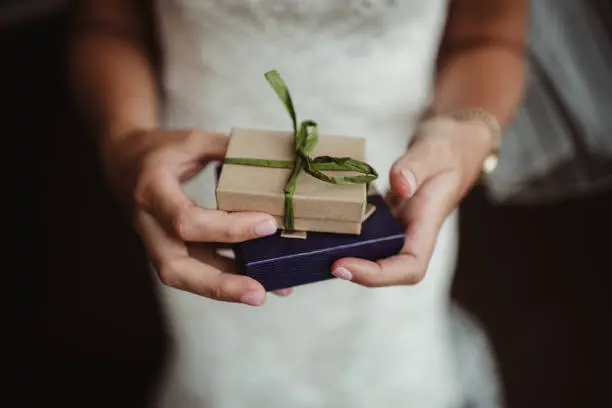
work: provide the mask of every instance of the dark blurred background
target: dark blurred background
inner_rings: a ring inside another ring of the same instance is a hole
[[[150,275],[146,268],[144,253],[107,189],[98,170],[96,154],[75,114],[68,85],[69,71],[65,54],[69,15],[66,1],[17,1],[0,1],[0,132],[2,136],[3,192],[6,238],[3,256],[7,261],[2,270],[2,345],[1,407],[23,407],[56,402],[64,406],[144,406],[165,349],[166,341]]]
[[[67,81],[69,73],[65,53],[69,16],[67,1],[0,1],[0,134],[2,138],[3,198],[6,234],[2,275],[2,377],[0,389],[3,407],[34,406],[35,402],[58,402],[65,406],[145,406],[163,357],[169,346],[144,253],[99,174],[96,154],[76,116]],[[509,408],[610,406],[611,400],[604,378],[611,361],[609,326],[610,300],[607,283],[611,269],[612,193],[605,192],[548,205],[530,206],[491,205],[480,186],[462,203],[460,260],[453,295],[484,323],[499,359]]]

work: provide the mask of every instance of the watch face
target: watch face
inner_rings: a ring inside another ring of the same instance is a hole
[[[493,172],[497,166],[499,161],[497,155],[493,154],[493,155],[488,156],[485,160],[483,164],[483,171],[485,174],[489,174]]]

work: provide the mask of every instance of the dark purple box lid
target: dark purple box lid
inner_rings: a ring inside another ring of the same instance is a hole
[[[306,284],[333,278],[331,274],[331,265],[340,258],[353,257],[375,261],[397,254],[404,245],[404,228],[393,216],[383,198],[379,195],[368,196],[368,202],[376,206],[376,211],[363,223],[361,235],[308,232],[307,239],[282,238],[279,230],[275,235],[235,244],[234,249],[238,268],[242,273],[259,281],[268,291]]]

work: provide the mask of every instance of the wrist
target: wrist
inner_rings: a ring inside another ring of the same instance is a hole
[[[460,157],[459,166],[461,177],[460,195],[463,196],[475,185],[479,182],[488,169],[488,162],[492,157],[496,157],[496,151],[494,137],[488,127],[478,120],[474,119],[468,120],[455,120],[455,124],[458,128],[457,136],[458,144],[457,142],[458,157]]]
[[[491,171],[495,166],[496,162],[491,165],[490,161],[496,161],[500,137],[495,118],[489,119],[484,113],[478,112],[474,113],[466,110],[445,114],[429,114],[421,123],[419,132],[424,135],[449,135],[448,141],[459,166],[462,182],[461,189],[469,189],[485,174]]]
[[[426,114],[426,119],[440,119],[452,122],[466,128],[461,131],[462,137],[468,138],[468,140],[462,140],[469,149],[476,149],[472,153],[471,157],[477,157],[481,167],[481,176],[488,174],[495,170],[498,163],[498,157],[502,134],[502,128],[498,120],[494,115],[483,109],[477,108],[466,108],[446,114],[437,114],[431,111]]]
[[[494,115],[483,109],[475,108],[470,108],[455,112],[450,116],[454,119],[460,122],[472,123],[477,126],[479,126],[487,132],[485,137],[488,141],[487,156],[483,159],[482,168],[483,173],[487,174],[493,171],[497,165],[499,149],[501,144],[502,130],[501,126],[498,120]]]
[[[138,135],[158,129],[158,125],[156,121],[148,120],[111,120],[101,127],[98,137],[99,142],[102,147],[106,148],[123,145],[131,139]]]
[[[112,177],[113,173],[125,171],[127,167],[131,167],[131,163],[139,158],[141,151],[146,148],[146,142],[148,138],[145,135],[156,129],[152,124],[121,121],[113,121],[107,123],[105,127],[101,128],[98,133],[97,138],[98,151],[108,176]]]
[[[478,119],[471,119],[467,120],[457,120],[457,124],[462,127],[461,135],[466,140],[462,140],[465,146],[466,153],[473,165],[477,167],[478,177],[482,177],[485,174],[487,174],[494,170],[497,164],[499,145],[498,139],[488,126],[482,121]]]
[[[99,157],[104,175],[111,189],[124,205],[127,205],[131,197],[131,187],[134,181],[135,173],[139,167],[144,151],[148,150],[149,144],[147,135],[156,127],[138,126],[134,124],[119,123],[115,122],[100,130],[97,139]]]

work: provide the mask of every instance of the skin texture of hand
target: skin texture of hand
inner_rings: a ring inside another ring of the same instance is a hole
[[[234,273],[234,261],[220,256],[215,250],[221,245],[273,234],[277,228],[274,218],[265,214],[252,212],[230,213],[198,207],[183,191],[181,184],[202,170],[209,162],[222,160],[227,148],[228,136],[194,131],[155,131],[138,132],[122,138],[120,142],[108,142],[102,149],[103,164],[111,185],[129,212],[135,228],[155,266],[162,282],[169,286],[219,301],[240,302],[256,307],[264,303],[266,296],[264,288],[255,280]]]
[[[405,243],[401,253],[393,257],[375,262],[354,258],[343,258],[334,263],[332,269],[334,276],[369,287],[416,284],[425,277],[428,266],[440,228],[447,217],[456,207],[460,200],[478,178],[483,161],[490,152],[492,140],[491,134],[484,124],[476,121],[460,122],[444,118],[434,118],[423,123],[419,128],[406,154],[396,161],[390,173],[390,181],[394,198],[393,209],[394,214],[405,226]]]

